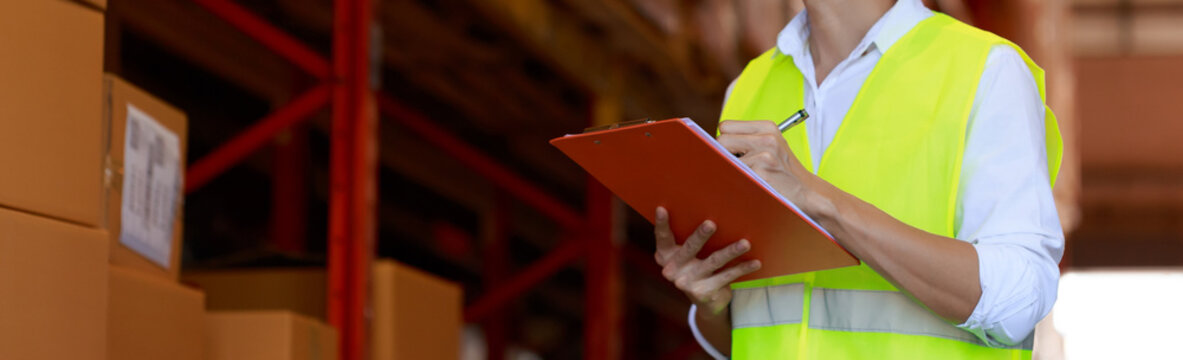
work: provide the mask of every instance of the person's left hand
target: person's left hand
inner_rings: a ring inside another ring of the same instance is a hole
[[[740,155],[739,159],[753,170],[776,190],[791,201],[799,205],[804,205],[809,188],[808,181],[812,180],[812,175],[797,159],[782,136],[775,123],[768,121],[742,121],[728,120],[720,123],[718,127],[720,134],[717,139],[729,152]]]

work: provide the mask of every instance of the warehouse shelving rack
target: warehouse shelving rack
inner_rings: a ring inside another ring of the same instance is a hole
[[[375,250],[377,185],[377,130],[379,113],[408,129],[482,176],[508,198],[534,208],[563,228],[568,237],[543,257],[516,274],[497,279],[492,288],[464,309],[465,322],[496,321],[496,312],[556,272],[586,256],[586,300],[584,336],[585,359],[615,359],[621,356],[622,309],[621,244],[613,230],[620,220],[611,194],[594,180],[588,178],[586,209],[578,211],[432,122],[428,117],[375,88],[370,82],[372,67],[370,55],[375,2],[366,0],[335,0],[331,54],[328,58],[231,0],[192,0],[317,80],[314,85],[188,167],[184,191],[190,194],[264,146],[277,135],[327,106],[331,107],[329,228],[328,235],[328,320],[340,333],[341,360],[360,360],[368,358],[369,339],[368,328],[370,270]],[[491,272],[505,273],[504,262],[490,258],[498,253],[489,251],[484,259]],[[506,234],[507,221],[497,221],[495,233]],[[604,107],[593,104],[593,112]],[[682,345],[680,353],[692,347]],[[592,99],[593,102],[615,99]]]

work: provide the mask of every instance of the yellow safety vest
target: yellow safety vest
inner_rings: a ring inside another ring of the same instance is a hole
[[[953,237],[956,231],[954,220],[968,118],[989,50],[997,44],[1013,46],[1024,58],[1044,95],[1044,73],[1023,51],[1009,41],[938,13],[920,22],[884,54],[866,80],[819,165],[812,164],[805,123],[787,131],[783,136],[804,166],[841,189],[872,204],[901,221],[934,234]],[[749,281],[733,284],[732,317],[732,356],[736,359],[1030,359],[1033,335],[1017,346],[993,349],[972,334],[952,325],[914,301],[866,265]],[[720,119],[725,120],[781,120],[803,107],[804,79],[790,57],[772,50],[751,61],[737,80]],[[1052,183],[1059,168],[1062,145],[1054,114],[1048,109],[1045,116],[1048,163]]]

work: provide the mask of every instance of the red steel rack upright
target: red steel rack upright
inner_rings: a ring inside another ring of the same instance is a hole
[[[366,0],[334,0],[333,43],[331,61],[291,36],[237,4],[227,0],[193,0],[296,66],[319,82],[190,166],[185,179],[185,193],[191,193],[265,145],[278,134],[332,103],[329,230],[328,305],[329,322],[340,332],[341,360],[359,360],[368,358],[368,325],[366,316],[369,297],[369,275],[374,250],[376,186],[376,115],[370,81],[369,47],[373,3]]]
[[[369,337],[368,317],[371,265],[375,248],[377,185],[377,120],[380,113],[405,127],[483,177],[511,199],[532,207],[564,228],[568,237],[541,259],[503,280],[464,309],[465,322],[480,322],[555,273],[587,254],[587,289],[585,321],[585,357],[592,359],[618,359],[621,354],[621,287],[619,245],[612,240],[613,223],[620,217],[614,216],[611,195],[593,179],[588,179],[588,209],[581,213],[435,124],[422,114],[371,87],[370,50],[375,2],[368,0],[334,0],[333,51],[329,59],[231,0],[192,0],[315,78],[317,83],[188,167],[185,183],[186,194],[195,191],[266,144],[277,135],[330,104],[332,108],[329,220],[328,303],[329,322],[340,331],[341,360],[368,359]]]

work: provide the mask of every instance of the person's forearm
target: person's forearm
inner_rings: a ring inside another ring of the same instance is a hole
[[[809,171],[797,160],[776,125],[770,121],[725,121],[720,123],[718,140],[730,153],[741,154],[740,159],[778,192],[801,206],[804,211],[830,232],[841,245],[897,286],[914,297],[938,315],[961,324],[973,313],[982,292],[978,272],[977,250],[970,244],[954,239],[931,234],[906,224],[869,204],[837,188]]]
[[[831,233],[841,245],[897,286],[911,295],[938,315],[954,323],[964,323],[972,313],[981,295],[977,252],[971,244],[955,239],[932,234],[906,224],[862,200],[839,189],[819,178],[813,177],[805,211]]]
[[[699,308],[697,312],[695,321],[699,331],[708,342],[717,350],[723,354],[730,354],[731,342],[731,333],[730,314],[729,309],[725,309],[719,314],[710,314],[708,309]]]

